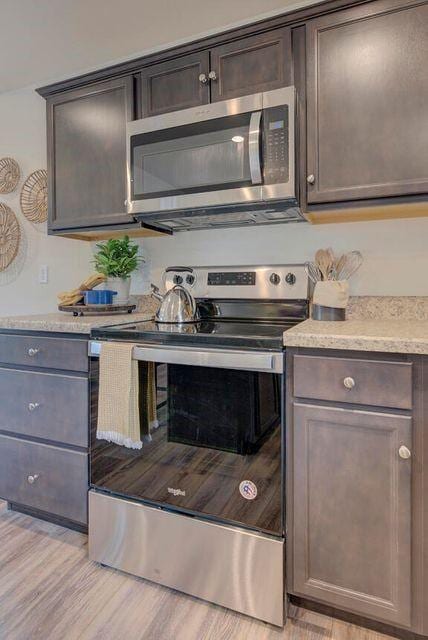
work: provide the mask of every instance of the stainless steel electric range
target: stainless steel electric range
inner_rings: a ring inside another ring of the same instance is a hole
[[[285,530],[284,443],[286,426],[284,416],[285,386],[283,332],[308,317],[308,281],[303,265],[272,265],[266,266],[176,268],[166,273],[166,289],[178,283],[189,288],[198,303],[200,322],[173,326],[146,321],[93,329],[90,343],[92,392],[91,487],[89,501],[89,558],[255,617],[281,626],[284,621],[284,548]],[[139,451],[96,439],[98,356],[105,340],[134,342],[133,358],[140,362],[140,413],[143,420],[149,410],[155,417]],[[147,362],[154,363],[152,386],[152,398],[147,395]]]

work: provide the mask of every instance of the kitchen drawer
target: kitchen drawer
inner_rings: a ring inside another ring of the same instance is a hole
[[[87,454],[62,449],[58,447],[21,440],[0,434],[0,497],[10,502],[33,508],[71,520],[78,523],[87,524],[88,461]]]
[[[61,442],[71,445],[88,447],[88,380],[84,377],[80,377],[0,368],[0,431],[9,431],[19,434]]]
[[[0,334],[0,362],[6,364],[23,365],[36,367],[60,369],[72,371],[88,371],[88,364],[87,341],[79,339],[69,339],[20,335]]]
[[[412,409],[412,364],[404,362],[393,362],[343,358],[296,355],[294,359],[294,396],[303,398],[386,407],[401,409]]]

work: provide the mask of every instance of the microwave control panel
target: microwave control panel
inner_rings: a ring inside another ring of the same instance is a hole
[[[288,127],[289,119],[288,106],[285,105],[268,108],[263,111],[264,149],[264,184],[272,184],[288,182],[289,178],[289,150]]]

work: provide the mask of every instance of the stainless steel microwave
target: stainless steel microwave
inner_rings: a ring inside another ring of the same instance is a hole
[[[156,116],[128,123],[127,129],[128,189],[127,204],[128,212],[145,225],[173,231],[254,224],[268,224],[302,219],[296,196],[295,169],[295,87],[279,89]]]

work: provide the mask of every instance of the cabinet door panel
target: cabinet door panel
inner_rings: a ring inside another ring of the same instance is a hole
[[[297,593],[358,614],[405,626],[410,625],[411,521],[411,460],[400,458],[399,449],[403,445],[411,449],[411,418],[407,416],[348,410],[295,403],[294,411],[292,467],[294,516],[293,529],[293,591]]]
[[[24,371],[0,368],[0,430],[26,436],[60,442],[69,445],[88,448],[88,382],[87,378],[29,371]],[[15,393],[19,388],[19,394]]]
[[[366,198],[423,193],[428,192],[428,148],[424,132],[428,127],[428,77],[426,66],[428,55],[428,3],[411,6],[392,0],[387,3],[382,1],[335,13],[310,21],[307,28],[307,143],[308,147],[307,174],[314,174],[315,181],[307,186],[308,203],[332,202]]]
[[[150,66],[141,72],[142,112],[143,117],[156,115],[180,109],[188,108],[204,104],[209,102],[209,87],[208,78],[204,85],[199,79],[199,75],[204,74],[208,77],[209,65],[209,52],[199,52],[165,62]]]
[[[0,496],[9,502],[36,509],[65,518],[81,524],[87,524],[88,462],[88,454],[39,443],[31,442],[3,435],[0,435]]]
[[[70,229],[107,224],[132,222],[132,218],[125,213],[126,185],[126,122],[133,116],[133,79],[128,77],[100,83],[80,89],[70,91],[48,99],[48,153],[49,175],[49,205],[50,225],[52,229]]]
[[[211,70],[216,73],[217,79],[211,81],[211,98],[213,102],[274,89],[291,84],[292,80],[291,55],[291,36],[289,28],[285,28],[254,36],[216,47],[211,50]]]

